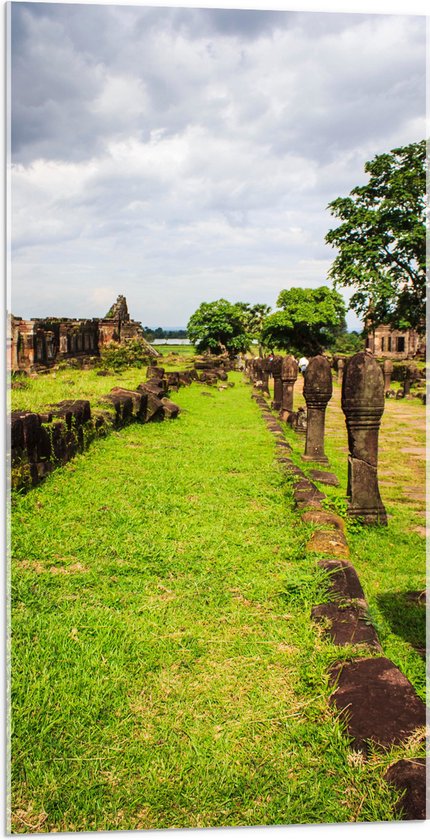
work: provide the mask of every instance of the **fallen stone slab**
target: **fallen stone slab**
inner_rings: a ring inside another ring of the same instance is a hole
[[[165,418],[169,419],[173,419],[178,417],[180,410],[179,406],[167,398],[162,398],[161,402],[163,406]]]
[[[402,795],[396,806],[395,811],[403,820],[426,820],[426,763],[424,758],[417,758],[415,759],[402,759],[390,766],[384,777],[387,782],[402,791]]]
[[[343,532],[345,531],[345,524],[342,518],[337,514],[327,511],[321,509],[321,510],[304,511],[301,515],[301,517],[304,522],[317,525],[326,525],[331,526]]]
[[[335,487],[339,486],[339,481],[336,475],[330,472],[312,469],[308,472],[313,481],[318,481],[326,485]]]
[[[367,604],[363,602],[349,602],[341,604],[334,602],[319,605],[313,608],[311,612],[312,619],[318,623],[324,624],[327,633],[336,645],[343,646],[350,644],[365,644],[382,651],[375,628],[368,619]]]
[[[352,661],[336,665],[329,670],[331,684],[337,685],[329,701],[341,713],[355,749],[366,751],[370,741],[381,748],[388,748],[395,744],[401,744],[419,729],[425,727],[426,719],[425,705],[416,693],[410,682],[390,660],[384,657],[356,659]]]
[[[126,398],[129,397],[132,401],[134,414],[137,420],[141,422],[145,421],[147,407],[148,397],[147,393],[138,390],[134,391],[122,388],[117,386],[117,387],[112,388],[110,393],[119,396]]]
[[[87,400],[81,399],[83,400],[64,400],[50,407],[54,416],[64,418],[69,430],[74,422],[75,425],[81,425],[91,419],[91,411],[90,402]]]
[[[294,485],[293,493],[297,507],[301,508],[309,506],[314,506],[316,503],[320,508],[320,504],[325,497],[324,493],[318,490],[315,485],[306,478],[302,478]]]
[[[316,530],[306,545],[307,552],[314,552],[320,554],[326,554],[332,557],[340,557],[346,559],[349,555],[349,550],[344,533],[340,531],[334,531]]]
[[[322,568],[330,574],[329,587],[333,597],[337,600],[356,600],[365,601],[364,592],[355,569],[352,564],[345,560],[333,559],[319,561],[318,566]]]

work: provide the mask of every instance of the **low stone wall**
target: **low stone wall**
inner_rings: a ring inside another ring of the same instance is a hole
[[[192,369],[169,372],[158,366],[148,366],[147,379],[132,390],[115,387],[97,402],[101,405],[93,408],[88,400],[65,400],[53,405],[49,405],[43,414],[26,411],[11,412],[11,488],[26,491],[37,485],[55,469],[67,463],[77,454],[86,450],[92,441],[134,422],[142,423],[155,422],[176,418],[180,412],[179,407],[169,399],[169,393],[197,381],[204,382],[206,386],[216,385],[219,380],[227,380],[227,374],[223,367],[214,367],[207,363],[201,370]]]

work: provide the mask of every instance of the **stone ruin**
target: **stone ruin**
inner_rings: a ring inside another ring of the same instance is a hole
[[[101,319],[39,318],[27,320],[11,315],[9,319],[7,340],[8,348],[8,368],[10,372],[24,371],[28,372],[44,368],[49,368],[61,361],[76,359],[81,361],[88,357],[97,357],[102,349],[113,341],[123,344],[130,340],[137,339],[146,345],[148,357],[158,358],[161,354],[145,340],[143,329],[140,323],[130,319],[126,299],[122,294],[117,299],[105,317]]]
[[[348,477],[347,496],[349,500],[348,515],[357,518],[367,524],[387,524],[387,515],[379,493],[377,472],[379,428],[385,401],[385,388],[389,385],[392,365],[391,361],[385,362],[383,370],[369,351],[362,351],[338,364],[338,381],[342,383],[342,409],[344,413],[348,436]],[[254,359],[246,361],[246,372],[256,389],[265,392],[268,388],[268,379],[262,373],[271,370],[274,384],[274,397],[271,410],[279,410],[280,419],[286,421],[297,433],[306,434],[306,444],[302,460],[328,464],[324,449],[325,412],[333,390],[330,359],[322,355],[312,357],[305,373],[303,390],[306,406],[293,411],[293,396],[298,367],[293,356],[275,357],[271,361],[271,369],[266,359]],[[413,381],[415,371],[407,369],[407,381]],[[320,473],[320,479],[324,476],[337,477]],[[324,483],[334,483],[327,479]]]

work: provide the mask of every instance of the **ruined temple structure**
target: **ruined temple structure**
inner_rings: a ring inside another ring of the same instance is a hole
[[[27,320],[11,315],[8,321],[8,369],[12,372],[23,370],[31,371],[46,367],[51,367],[60,361],[87,356],[98,356],[101,349],[113,341],[123,344],[129,340],[138,339],[147,344],[148,356],[155,358],[160,357],[158,351],[145,341],[141,324],[130,319],[126,299],[123,295],[119,295],[116,302],[110,309],[105,318],[99,319],[41,318]]]
[[[425,335],[420,335],[414,330],[396,330],[391,328],[390,325],[380,325],[373,330],[369,332],[366,341],[366,346],[377,358],[387,358],[400,360],[411,359],[416,357],[425,356],[426,344],[426,340]]]

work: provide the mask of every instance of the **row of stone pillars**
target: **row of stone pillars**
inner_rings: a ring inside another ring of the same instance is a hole
[[[377,472],[379,427],[384,409],[385,386],[383,373],[373,356],[367,351],[363,351],[346,360],[338,370],[339,379],[342,383],[342,409],[345,416],[348,438],[348,478],[347,495],[349,499],[348,515],[361,518],[367,524],[387,524],[387,515],[379,493]],[[332,376],[330,363],[326,357],[319,355],[310,359],[304,378],[303,393],[307,408],[306,444],[303,459],[324,464],[329,464],[324,449],[325,416],[327,405],[332,396]],[[292,356],[253,360],[248,366],[249,377],[268,395],[269,374],[273,375],[274,389],[272,408],[279,411],[281,419],[286,420],[293,411],[294,386],[298,376],[298,363]]]

